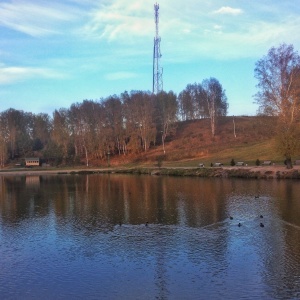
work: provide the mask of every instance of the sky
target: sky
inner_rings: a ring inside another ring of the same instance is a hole
[[[152,91],[153,49],[153,42],[155,34],[154,7],[156,1],[144,0],[7,0],[0,0],[0,112],[10,108],[27,112],[52,114],[55,109],[69,108],[71,104],[81,102],[86,99],[98,101],[111,95],[119,95],[125,91],[137,90]],[[255,115],[258,107],[254,102],[257,82],[254,76],[255,63],[266,55],[271,47],[277,47],[283,43],[294,45],[295,50],[300,51],[300,9],[299,0],[187,0],[181,2],[172,0],[159,0],[159,34],[161,38],[161,65],[163,69],[163,87],[165,91],[173,91],[178,95],[188,84],[199,83],[211,77],[217,78],[226,92],[229,106],[228,115]]]

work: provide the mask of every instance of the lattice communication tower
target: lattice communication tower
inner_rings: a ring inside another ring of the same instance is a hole
[[[153,94],[157,94],[163,90],[163,77],[162,79],[163,70],[160,64],[161,53],[160,50],[160,43],[161,39],[159,35],[159,29],[158,25],[159,21],[159,4],[154,4],[155,20],[155,28],[156,28],[154,40],[153,57]]]

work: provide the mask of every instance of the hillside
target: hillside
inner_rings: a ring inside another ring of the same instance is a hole
[[[168,138],[165,145],[166,155],[163,157],[163,152],[162,145],[157,145],[153,147],[148,151],[138,156],[129,156],[125,158],[116,157],[111,160],[112,165],[135,163],[146,165],[152,165],[157,163],[158,157],[162,157],[164,166],[194,166],[201,162],[209,166],[211,162],[220,162],[226,165],[230,164],[231,159],[238,161],[244,161],[250,165],[254,165],[256,160],[271,160],[277,162],[282,163],[284,158],[279,155],[276,151],[274,137],[275,127],[274,118],[268,117],[234,117],[236,138],[234,135],[233,117],[223,117],[219,120],[215,137],[212,138],[209,119],[205,119],[181,122],[177,126],[176,134]]]

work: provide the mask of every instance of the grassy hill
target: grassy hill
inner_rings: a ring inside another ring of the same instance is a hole
[[[165,145],[166,155],[163,156],[162,145],[158,145],[143,153],[138,156],[130,156],[125,159],[116,157],[112,159],[112,165],[127,164],[152,165],[157,164],[158,157],[163,157],[163,166],[172,166],[176,167],[185,166],[196,166],[200,163],[204,163],[208,166],[212,162],[220,162],[228,166],[232,158],[236,161],[243,161],[251,165],[255,165],[255,160],[271,160],[279,163],[283,163],[284,158],[277,153],[276,149],[274,136],[276,127],[276,120],[271,117],[262,117],[258,116],[252,117],[241,116],[234,118],[236,137],[234,134],[234,125],[232,117],[223,117],[218,120],[216,135],[212,137],[209,119],[205,119],[181,122],[177,124],[176,134],[168,138]]]

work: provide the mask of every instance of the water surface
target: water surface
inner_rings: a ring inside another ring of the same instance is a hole
[[[297,181],[208,179],[121,175],[54,175],[48,176],[0,176],[0,295],[2,299],[214,299],[300,299],[300,185]]]

